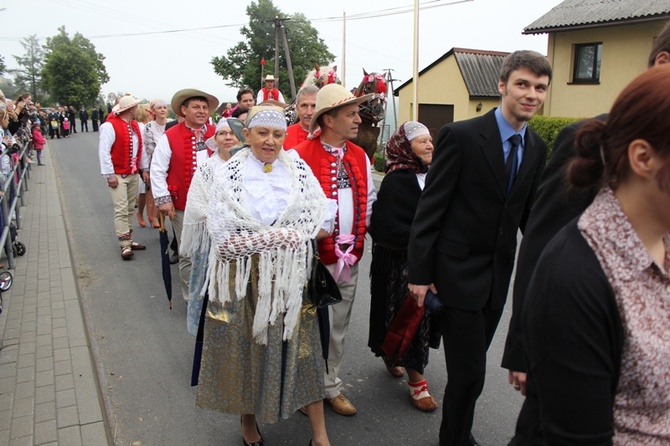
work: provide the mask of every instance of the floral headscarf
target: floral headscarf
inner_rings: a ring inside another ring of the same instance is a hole
[[[411,147],[411,140],[418,136],[422,135],[429,134],[428,129],[421,123],[414,121],[407,121],[400,126],[387,142],[386,149],[387,160],[386,167],[386,173],[390,173],[396,170],[410,169],[415,173],[426,173],[429,166],[424,163],[413,151]]]

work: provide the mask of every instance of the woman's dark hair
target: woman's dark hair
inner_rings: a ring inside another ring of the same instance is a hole
[[[250,108],[239,106],[232,112],[231,117],[235,118],[239,118],[239,116],[245,113],[248,113]]]
[[[663,65],[649,69],[635,79],[619,94],[605,122],[595,119],[587,121],[577,133],[575,141],[576,156],[568,163],[566,174],[568,182],[577,188],[585,188],[604,183],[616,188],[618,184],[629,172],[628,147],[633,140],[641,139],[650,144],[661,157],[670,156],[670,88],[670,65]],[[660,174],[665,177],[670,173],[670,162]],[[664,178],[657,178],[662,183]]]

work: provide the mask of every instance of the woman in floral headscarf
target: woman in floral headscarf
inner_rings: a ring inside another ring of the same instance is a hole
[[[374,204],[369,231],[373,239],[371,270],[371,301],[369,339],[368,344],[373,352],[384,359],[388,371],[395,377],[402,377],[407,371],[410,395],[413,406],[422,411],[431,411],[437,409],[437,403],[430,393],[423,372],[428,362],[429,347],[439,347],[439,330],[428,313],[423,317],[416,335],[404,356],[397,361],[398,366],[392,366],[381,349],[389,324],[400,309],[408,294],[407,267],[407,252],[410,230],[419,199],[425,183],[425,177],[432,160],[433,149],[432,138],[424,125],[415,121],[407,121],[399,127],[389,140],[386,147],[387,160],[386,173]]]

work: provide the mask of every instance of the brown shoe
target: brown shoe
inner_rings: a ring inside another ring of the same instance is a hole
[[[386,358],[383,358],[384,363],[388,372],[394,377],[398,378],[402,378],[404,375],[405,370],[403,367],[397,366],[393,366],[388,362]]]
[[[348,416],[352,416],[356,414],[357,410],[349,400],[348,400],[344,395],[340,394],[333,398],[326,398],[325,401],[329,403],[332,407],[333,411],[341,415]]]
[[[417,409],[424,412],[433,412],[438,406],[437,402],[429,392],[426,379],[416,383],[408,382],[410,393],[410,398],[413,406]]]
[[[134,255],[133,251],[129,248],[122,248],[121,252],[121,256],[123,260],[130,260]]]
[[[134,250],[145,250],[146,248],[146,246],[141,244],[137,242],[132,242],[131,245],[131,249]]]

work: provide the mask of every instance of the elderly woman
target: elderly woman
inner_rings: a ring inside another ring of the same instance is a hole
[[[243,134],[244,123],[235,118],[224,118],[219,121],[216,127],[215,134],[204,142],[208,148],[214,152],[198,169],[194,175],[189,191],[184,220],[184,227],[182,233],[182,253],[191,259],[192,265],[189,281],[189,299],[187,307],[187,328],[190,334],[196,335],[203,305],[204,289],[210,243],[206,225],[207,207],[210,201],[212,185],[215,177],[221,169],[231,157],[231,149],[236,146],[246,141]]]
[[[437,409],[437,403],[430,393],[423,373],[428,361],[430,345],[437,348],[439,344],[439,332],[429,313],[425,314],[416,335],[403,358],[395,358],[398,365],[393,367],[381,348],[389,325],[402,306],[408,295],[407,266],[407,248],[411,226],[420,196],[425,183],[425,177],[432,160],[433,149],[432,138],[424,125],[415,121],[408,121],[401,125],[388,141],[386,148],[387,159],[386,174],[374,203],[369,231],[373,240],[370,275],[371,281],[371,303],[368,345],[375,354],[383,358],[389,372],[396,377],[402,377],[407,371],[411,404],[420,411],[431,411]]]
[[[188,202],[194,213],[204,213],[202,218],[189,219],[196,236],[183,242],[184,249],[193,252],[208,237],[211,243],[207,272],[209,301],[204,322],[204,346],[197,398],[198,407],[241,416],[243,445],[263,445],[263,439],[256,422],[275,422],[290,416],[305,405],[310,418],[313,445],[328,445],[322,402],[325,394],[316,310],[303,293],[309,265],[312,238],[327,236],[335,211],[308,167],[297,156],[282,150],[286,127],[282,110],[274,107],[254,107],[249,114],[244,134],[248,145],[217,170],[213,179],[208,202],[194,203],[190,194]]]
[[[544,249],[529,284],[522,319],[523,334],[528,356],[527,396],[519,418],[514,444],[667,445],[670,441],[670,142],[670,66],[649,69],[627,86],[614,103],[606,121],[592,120],[585,123],[577,134],[575,142],[576,154],[567,167],[566,178],[573,187],[582,188],[599,185],[603,188],[582,215],[563,228]]]

